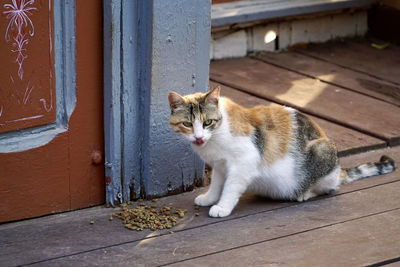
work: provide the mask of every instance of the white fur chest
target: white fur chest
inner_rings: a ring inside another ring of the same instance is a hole
[[[214,167],[217,165],[223,166],[228,175],[236,172],[234,179],[242,179],[248,181],[248,190],[260,195],[273,198],[292,199],[296,199],[296,193],[300,185],[299,177],[296,174],[296,163],[295,156],[289,153],[282,158],[269,165],[263,162],[260,154],[255,144],[253,143],[252,136],[233,136],[230,127],[229,117],[223,107],[223,101],[220,109],[222,116],[222,121],[220,126],[213,133],[211,138],[205,145],[200,147],[193,145],[195,150],[205,162]]]

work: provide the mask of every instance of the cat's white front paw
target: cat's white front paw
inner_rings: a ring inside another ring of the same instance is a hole
[[[225,217],[231,214],[232,209],[225,208],[221,206],[217,205],[215,205],[210,208],[209,215],[211,217]]]
[[[317,196],[317,195],[309,190],[305,192],[297,198],[297,201],[300,202],[307,201],[307,200],[316,196]]]
[[[197,197],[196,197],[194,201],[196,205],[201,206],[209,206],[213,205],[216,201],[217,200],[212,199],[205,194],[202,194]]]

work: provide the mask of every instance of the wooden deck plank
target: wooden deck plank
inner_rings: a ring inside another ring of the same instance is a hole
[[[199,217],[195,217],[192,210],[194,197],[199,194],[199,190],[175,196],[159,199],[159,205],[169,205],[189,209],[188,214],[183,222],[173,229],[176,233],[169,236],[168,231],[153,232],[149,231],[133,232],[124,228],[118,220],[110,222],[108,218],[114,210],[110,209],[98,208],[84,210],[14,223],[0,225],[0,262],[6,262],[10,265],[18,265],[41,261],[41,265],[66,264],[77,262],[87,262],[103,264],[111,264],[113,260],[119,259],[118,253],[122,253],[120,264],[129,264],[142,262],[146,265],[153,265],[157,262],[167,262],[185,258],[194,257],[189,250],[186,254],[184,249],[206,248],[218,238],[222,242],[227,238],[238,231],[245,229],[247,224],[241,224],[242,220],[250,217],[249,223],[253,223],[252,229],[258,228],[270,235],[275,234],[279,236],[290,230],[285,228],[289,222],[305,217],[311,223],[319,218],[325,218],[319,222],[327,223],[342,219],[350,215],[358,216],[385,208],[390,208],[398,200],[392,197],[397,194],[400,169],[394,173],[363,180],[343,186],[335,197],[324,197],[304,203],[271,201],[246,194],[241,200],[231,216],[225,219],[215,219],[207,216],[208,208],[201,208]],[[354,166],[358,164],[377,160],[383,154],[387,154],[400,163],[400,147],[395,148],[372,151],[339,159],[344,167]],[[182,250],[175,250],[175,257],[168,240],[174,240]],[[233,225],[237,229],[220,234],[214,233],[219,229],[230,229]],[[263,228],[261,223],[271,220],[270,230]],[[205,243],[203,247],[195,241],[199,239]],[[213,231],[214,235],[204,236],[208,231]],[[190,241],[195,242],[187,246],[181,246]],[[335,218],[327,217],[324,210]],[[90,225],[89,220],[94,220],[96,224]],[[286,220],[282,213],[290,216]],[[357,199],[349,196],[354,195],[361,198]],[[216,245],[209,249],[217,249]],[[227,239],[225,245],[230,244]],[[278,222],[279,218],[284,221]],[[200,254],[206,251],[199,251]],[[256,215],[261,213],[265,215]]]
[[[217,265],[223,262],[225,266],[299,266],[366,266],[389,259],[395,258],[400,255],[400,210],[393,211],[339,224],[316,230],[263,243],[231,250],[171,265],[174,266],[210,266]]]
[[[382,138],[388,141],[390,145],[396,145],[400,143],[400,108],[382,101],[328,84],[319,81],[260,61],[248,58],[225,60],[211,62],[210,75],[211,80],[225,84],[230,86],[276,102],[294,107],[302,111],[369,134],[376,137]]]
[[[400,107],[400,86],[383,80],[372,77],[369,75],[336,65],[326,61],[321,60],[302,54],[294,52],[274,53],[268,53],[266,52],[255,55],[255,57],[265,62],[318,79],[325,82],[359,92],[396,105]]]
[[[400,47],[391,45],[381,50],[372,48],[369,42],[364,40],[359,41],[331,42],[324,44],[316,45],[312,45],[305,49],[299,50],[299,52],[333,63],[355,70],[356,70],[387,81],[393,82],[400,85]]]
[[[317,117],[309,115],[312,119],[320,125],[331,139],[335,142],[338,149],[338,155],[343,156],[363,152],[368,150],[382,148],[386,146],[386,144],[383,140],[369,136],[351,129],[339,125]],[[246,107],[250,107],[258,105],[273,105],[274,103],[248,94],[227,86],[222,85],[211,81],[209,86],[214,87],[218,85],[222,86],[222,95],[230,98],[236,102]]]
[[[240,257],[233,257],[231,262],[225,255],[225,251],[232,250],[241,252],[241,248],[260,244],[274,244],[276,240],[283,240],[288,247],[293,240],[284,240],[291,236],[297,241],[304,238],[304,232],[309,234],[305,237],[316,236],[315,242],[328,232],[333,232],[332,227],[337,229],[335,235],[345,230],[336,226],[340,226],[347,222],[350,228],[366,227],[364,233],[371,233],[371,238],[363,240],[364,246],[368,247],[367,253],[353,256],[351,262],[348,258],[348,263],[362,264],[364,259],[373,262],[383,260],[393,256],[400,248],[392,246],[400,239],[400,211],[390,220],[381,217],[368,224],[357,224],[358,219],[396,209],[400,210],[400,204],[397,198],[393,197],[400,189],[400,181],[327,199],[322,199],[298,204],[271,212],[263,212],[218,224],[211,224],[170,235],[166,235],[155,238],[107,248],[48,262],[49,265],[54,264],[59,265],[81,263],[86,264],[106,261],[110,265],[119,264],[126,265],[133,262],[138,265],[163,265],[183,261],[184,267],[187,260],[212,254],[223,254],[217,259],[227,261],[227,267],[235,262],[240,263]],[[349,239],[351,231],[339,235],[336,240],[339,247],[344,250],[355,250],[355,244],[360,241],[357,237]],[[291,260],[291,256],[301,254],[304,248],[297,243],[291,248],[292,254],[278,254],[277,258]],[[386,242],[379,242],[377,247],[375,238],[381,238],[398,234],[398,237],[386,238]],[[327,247],[332,244],[325,240],[320,242]],[[208,262],[209,257],[205,257],[200,266]],[[304,258],[304,264],[309,261],[313,264],[313,259]],[[382,228],[386,228],[383,235],[377,235]],[[278,247],[274,246],[274,253],[278,253]],[[264,256],[257,251],[258,258]],[[321,252],[317,255],[322,257],[325,253]],[[386,224],[375,224],[379,221]],[[210,261],[211,265],[217,261]],[[321,229],[325,229],[321,235]],[[215,222],[221,219],[214,219]],[[333,247],[330,251],[335,251]],[[343,258],[344,263],[347,258]]]

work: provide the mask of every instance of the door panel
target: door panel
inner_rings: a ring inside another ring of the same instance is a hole
[[[102,50],[102,2],[95,0],[77,1],[75,6],[76,38],[76,75],[76,100],[75,107],[63,131],[56,136],[48,143],[26,151],[7,153],[0,153],[0,222],[9,221],[27,218],[96,205],[104,203],[104,165],[102,159],[93,162],[92,155],[95,151],[103,157],[103,123]],[[27,101],[33,102],[39,98],[39,103],[44,107],[43,103],[40,99],[45,97],[47,108],[53,98],[53,107],[45,121],[32,121],[32,124],[8,125],[0,135],[0,146],[3,137],[9,134],[19,134],[12,130],[35,126],[55,121],[59,106],[55,106],[56,100],[63,91],[58,88],[59,82],[51,79],[52,72],[63,71],[67,67],[56,63],[54,71],[51,54],[47,57],[47,62],[43,62],[46,55],[44,48],[35,52],[44,58],[31,56],[25,59],[23,80],[31,73],[33,78],[36,74],[41,78],[37,80],[33,79],[38,95],[30,95]],[[38,0],[31,5],[38,10],[33,10],[31,19],[35,27],[35,35],[28,37],[33,39],[39,36],[41,44],[50,43],[52,34],[39,34],[43,29],[36,28],[36,23],[47,16],[54,16],[44,11],[49,5],[49,1],[43,0]],[[10,56],[7,61],[0,61],[0,72],[7,70],[15,74],[16,68],[6,67],[11,65]],[[12,116],[31,114],[41,106],[33,106],[25,114],[15,106],[16,113]],[[1,56],[10,52],[9,43],[0,43]],[[1,25],[0,40],[4,35],[4,26],[7,16],[0,16]],[[0,101],[4,101],[8,106],[11,101],[8,93],[6,98],[2,94]],[[34,45],[34,41],[30,39],[26,48],[28,53]],[[4,4],[12,1],[1,1],[0,10],[4,12]],[[22,100],[27,99],[22,90]],[[24,1],[16,0],[17,5]],[[48,87],[43,86],[47,81]],[[53,86],[57,82],[57,89]],[[72,109],[64,108],[68,112]],[[55,32],[56,39],[59,33]],[[1,94],[3,89],[0,84]],[[39,75],[40,70],[44,73]]]
[[[0,200],[0,222],[15,220],[43,215],[70,209],[69,182],[69,176],[68,167],[69,163],[68,142],[69,137],[67,132],[59,135],[51,142],[45,146],[23,152],[3,154],[0,154],[1,173]]]
[[[27,1],[2,1],[0,5],[3,14],[0,18],[0,57],[2,61],[0,65],[0,106],[0,133],[46,124],[56,121],[56,111],[54,69],[53,32],[54,26],[52,5],[47,1],[39,1],[35,2]]]

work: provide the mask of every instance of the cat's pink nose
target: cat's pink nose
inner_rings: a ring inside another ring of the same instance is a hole
[[[196,145],[200,145],[204,143],[204,140],[201,138],[196,138],[196,140],[192,143],[198,144]]]

